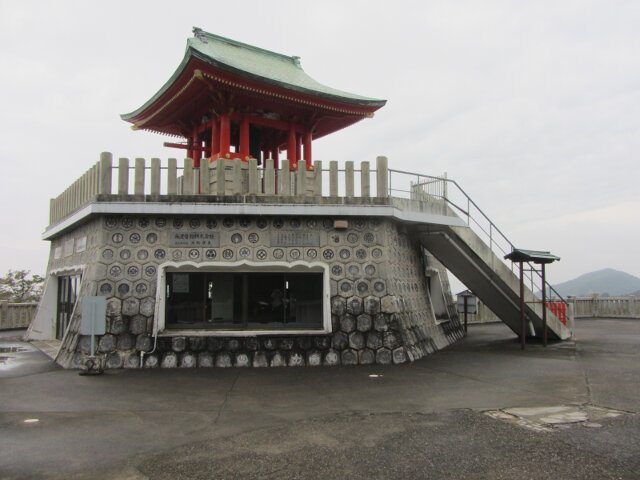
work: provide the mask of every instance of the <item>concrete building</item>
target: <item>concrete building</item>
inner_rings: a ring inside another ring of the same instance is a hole
[[[91,338],[80,334],[83,297],[107,297],[106,333],[97,339],[97,364],[106,368],[389,364],[414,361],[463,337],[444,266],[461,278],[506,323],[518,333],[520,317],[517,275],[496,255],[497,233],[487,243],[472,230],[470,207],[462,218],[452,209],[451,190],[465,193],[450,179],[390,170],[385,157],[378,157],[373,165],[314,161],[311,154],[312,141],[373,115],[386,102],[343,92],[319,84],[305,74],[297,57],[288,57],[194,29],[181,65],[163,88],[139,109],[122,117],[137,128],[185,138],[186,142],[165,144],[188,152],[185,162],[136,159],[132,167],[126,157],[114,162],[111,153],[102,153],[99,161],[51,203],[50,223],[42,237],[52,243],[45,292],[27,335],[30,340],[60,340],[56,361],[66,367],[82,368],[88,362]],[[542,307],[527,288],[527,335],[540,335]],[[548,319],[551,337],[567,338],[571,333],[557,317]]]

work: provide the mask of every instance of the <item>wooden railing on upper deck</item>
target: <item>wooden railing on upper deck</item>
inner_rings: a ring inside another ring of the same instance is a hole
[[[329,170],[323,170],[323,161],[314,161],[314,169],[306,169],[301,161],[298,168],[291,168],[288,160],[282,160],[279,168],[274,168],[274,160],[266,159],[264,167],[259,167],[255,158],[246,163],[239,160],[219,160],[211,163],[203,160],[200,167],[194,168],[192,159],[185,159],[182,167],[178,167],[176,158],[169,158],[166,165],[162,167],[160,159],[152,158],[148,168],[145,159],[136,158],[132,169],[128,158],[120,158],[114,167],[111,153],[103,151],[98,162],[88,170],[59,196],[51,200],[50,211],[50,225],[53,225],[94,200],[99,194],[138,195],[213,195],[219,196],[252,195],[323,197],[338,197],[341,189],[346,197],[372,197],[370,173],[375,173],[376,179],[375,197],[389,197],[389,171],[386,157],[376,157],[376,170],[371,171],[369,161],[361,162],[360,169],[355,169],[354,162],[347,161],[343,170],[338,169],[338,161],[329,161]],[[356,189],[355,178],[359,172],[360,184]],[[134,170],[131,189],[130,170]]]

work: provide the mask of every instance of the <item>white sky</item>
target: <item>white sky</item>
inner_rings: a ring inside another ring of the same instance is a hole
[[[136,109],[162,86],[180,63],[192,26],[285,54],[301,56],[304,70],[317,80],[332,87],[389,101],[373,118],[313,143],[316,160],[375,160],[376,155],[387,155],[391,168],[435,175],[448,171],[518,247],[551,251],[563,258],[547,270],[553,284],[608,266],[640,276],[640,197],[637,192],[640,176],[640,1],[349,1],[192,1],[24,2],[0,0],[0,202],[3,220],[0,232],[0,272],[26,268],[43,275],[48,257],[48,243],[39,239],[48,221],[48,202],[97,161],[100,151],[112,151],[115,157],[177,157],[178,151],[161,147],[165,137],[145,132],[134,132],[118,116]]]

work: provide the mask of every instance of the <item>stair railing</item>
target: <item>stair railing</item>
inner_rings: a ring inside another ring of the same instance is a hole
[[[389,196],[405,196],[409,193],[409,198],[417,200],[442,200],[455,211],[462,214],[468,226],[485,238],[491,251],[504,261],[504,257],[516,247],[456,181],[446,177],[446,173],[442,176],[434,176],[403,171],[399,170],[389,169]],[[542,280],[541,272],[530,262],[526,262],[527,268],[523,268],[523,275],[531,287],[531,291],[537,297],[535,285],[540,285]],[[566,302],[562,296],[555,290],[549,282],[545,281],[544,287],[562,302]],[[514,274],[515,264],[511,261],[511,269]]]

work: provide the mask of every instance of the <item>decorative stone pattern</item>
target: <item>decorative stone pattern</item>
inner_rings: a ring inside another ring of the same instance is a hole
[[[464,336],[457,317],[438,325],[431,310],[420,244],[414,244],[409,233],[393,221],[373,217],[349,220],[347,230],[334,230],[332,218],[210,216],[206,217],[153,217],[132,215],[98,218],[53,241],[49,271],[58,270],[67,265],[86,265],[80,295],[101,295],[107,297],[107,333],[97,341],[99,357],[104,368],[130,368],[255,367],[379,364],[401,363],[416,360],[448,345]],[[332,332],[328,334],[288,336],[270,335],[255,337],[165,337],[152,338],[159,266],[166,261],[220,264],[244,259],[259,263],[265,261],[296,261],[321,262],[327,264],[330,271]],[[88,356],[88,338],[79,336],[79,311],[75,312],[58,361],[64,367],[81,367]],[[170,247],[169,237],[176,232],[213,232],[219,239],[219,245],[196,245]],[[271,246],[271,237],[277,232],[313,232],[313,238],[319,238],[319,245]],[[87,247],[83,252],[56,259],[53,252],[71,239],[87,236]]]

